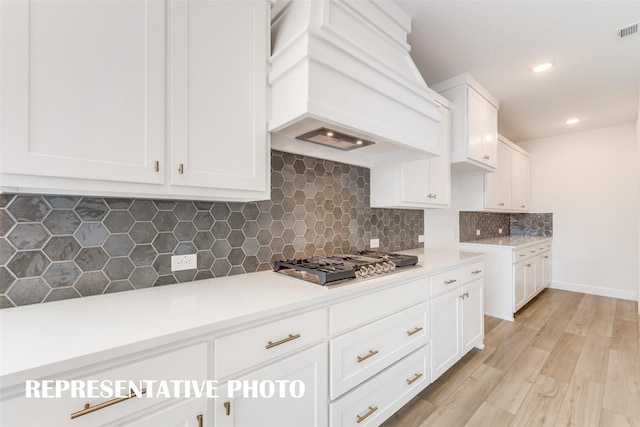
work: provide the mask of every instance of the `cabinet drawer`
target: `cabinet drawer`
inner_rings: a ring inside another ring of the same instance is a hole
[[[330,404],[330,427],[378,426],[429,384],[429,350],[427,345],[378,375],[368,382],[350,392],[338,400]]]
[[[409,307],[427,299],[428,297],[428,282],[427,278],[422,278],[411,282],[339,303],[330,306],[330,332],[332,335],[348,329],[368,322],[396,312],[406,307]]]
[[[27,398],[23,395],[0,402],[0,425],[14,426],[25,425],[87,427],[102,425],[137,413],[160,403],[169,402],[174,392],[169,382],[171,396],[151,397],[149,393],[141,398],[131,398],[78,416],[72,420],[70,415],[84,410],[87,403],[92,408],[109,401],[118,396],[110,395],[100,398],[73,398],[70,391],[63,392],[60,398]],[[199,382],[207,379],[207,343],[203,342],[192,346],[143,359],[81,377],[71,378],[59,374],[56,379],[67,380],[96,381],[97,386],[93,393],[99,396],[102,391],[100,384],[108,384],[107,381],[132,381],[136,384],[142,382],[141,388],[146,386],[148,392],[157,395],[159,389],[157,384],[150,386],[142,380],[194,380]]]
[[[428,342],[430,338],[429,315],[429,306],[426,302],[395,314],[331,340],[330,345],[330,375],[331,379],[330,396],[334,399],[397,361],[414,350]]]
[[[325,307],[316,310],[275,321],[246,330],[215,339],[214,344],[215,351],[214,362],[216,379],[221,379],[250,367],[292,352],[327,336],[327,315]]]
[[[484,276],[484,262],[479,262],[463,267],[462,270],[462,279],[463,283],[467,283],[478,279]]]
[[[525,248],[514,251],[513,259],[513,263],[516,263],[534,256],[542,251],[539,246],[531,246],[526,248]]]
[[[457,287],[462,283],[462,269],[458,268],[441,273],[431,277],[430,280],[430,291],[432,297],[441,294]]]

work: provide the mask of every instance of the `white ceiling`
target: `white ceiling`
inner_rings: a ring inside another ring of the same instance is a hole
[[[640,75],[640,34],[623,39],[616,38],[618,28],[640,21],[640,0],[630,1],[542,1],[503,0],[499,1],[466,1],[398,0],[397,4],[412,17],[411,54],[428,85],[468,72],[500,100],[499,133],[515,142],[623,123],[637,120],[638,114]],[[543,73],[533,73],[529,69],[541,62],[553,62],[556,66]],[[579,124],[571,126],[564,124],[565,119],[574,116],[583,118]]]

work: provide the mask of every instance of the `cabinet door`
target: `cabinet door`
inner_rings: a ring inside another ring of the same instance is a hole
[[[218,387],[218,397],[214,403],[214,426],[219,427],[253,427],[257,426],[266,427],[298,426],[319,427],[327,425],[328,390],[327,345],[323,344],[287,358],[238,379],[239,383]],[[304,389],[301,397],[290,393],[291,381],[301,381]],[[264,396],[274,388],[276,393],[270,399]],[[279,384],[283,384],[284,396],[279,397]],[[244,389],[235,386],[240,384],[245,385]]]
[[[529,181],[530,161],[529,157],[515,150],[512,150],[512,207],[514,210],[525,211],[529,209],[529,189],[530,183]]]
[[[459,289],[452,291],[432,299],[431,306],[432,341],[431,348],[432,353],[431,364],[432,382],[458,361],[461,356],[460,317]]]
[[[448,206],[450,203],[450,191],[451,187],[450,178],[450,115],[449,110],[444,107],[440,107],[439,111],[440,115],[440,122],[438,126],[438,144],[440,155],[429,159],[429,193],[432,197],[429,198],[429,203],[435,205]]]
[[[402,177],[402,202],[426,204],[424,203],[431,203],[431,199],[427,196],[431,195],[429,184],[431,163],[431,159],[422,159],[409,162],[402,163],[401,169]]]
[[[497,133],[497,120],[498,116],[497,109],[489,102],[483,99],[484,103],[483,135],[482,137],[483,153],[482,160],[485,165],[492,167],[497,167],[498,156],[497,155],[498,144]]]
[[[171,49],[170,73],[171,185],[255,191],[266,191],[268,183],[267,174],[268,157],[266,124],[267,56],[269,49],[269,5],[265,0],[241,1],[174,1],[170,3]]]
[[[497,167],[495,172],[485,174],[485,208],[490,209],[494,209],[507,210],[511,208],[511,196],[512,160],[511,156],[512,148],[499,141],[497,151]]]
[[[467,157],[480,163],[484,163],[488,160],[483,158],[484,154],[483,142],[485,130],[486,110],[486,101],[477,91],[470,87],[467,87]]]
[[[462,287],[461,293],[462,311],[462,354],[465,354],[475,346],[481,346],[483,341],[484,329],[483,280],[478,280]]]
[[[133,421],[117,424],[128,427],[155,427],[159,426],[170,427],[205,427],[212,425],[210,421],[207,409],[207,398],[200,398],[198,399],[191,399],[164,409],[154,411],[153,413]]]
[[[543,269],[543,280],[542,287],[546,287],[550,285],[552,280],[552,261],[551,252],[548,252],[541,255],[542,259]]]
[[[514,280],[513,278],[514,292],[513,311],[514,313],[524,305],[526,297],[525,285],[526,283],[526,273],[527,267],[525,266],[525,262],[521,262],[514,265],[513,270]]]
[[[155,171],[156,160],[164,167],[164,115],[165,19],[163,2],[151,0],[95,1],[26,1],[4,1],[0,3],[1,74],[0,87],[0,128],[1,171],[5,174],[30,175],[144,183],[163,183],[163,173]]]

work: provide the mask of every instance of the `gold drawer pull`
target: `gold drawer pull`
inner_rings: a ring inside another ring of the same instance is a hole
[[[421,327],[415,327],[415,329],[411,331],[406,331],[407,335],[410,336],[411,336],[424,329]]]
[[[531,267],[532,265],[533,264],[530,263],[526,264],[526,267]]]
[[[519,254],[520,257],[522,257],[526,256],[526,254]]]
[[[203,416],[202,414],[198,414],[196,418],[198,422],[198,427],[203,427]]]
[[[454,283],[458,281],[455,279],[448,279],[450,280],[445,280],[444,283],[448,285]]]
[[[156,160],[154,163],[154,170],[155,172],[159,172],[160,168],[159,163],[160,162]]]
[[[489,155],[485,155],[484,154],[483,159],[488,160],[490,160],[490,156]]]
[[[378,407],[376,406],[373,407],[369,406],[369,409],[363,416],[357,415],[357,423],[359,423],[363,421],[377,410],[378,410]]]
[[[184,167],[183,163],[180,163],[178,169],[179,174],[183,174],[184,172]]]
[[[501,202],[503,203],[498,203],[498,206],[505,206],[505,203]]]
[[[359,363],[377,354],[378,354],[378,350],[369,350],[369,352],[367,355],[363,356],[357,356],[357,359],[358,363]]]
[[[416,373],[414,377],[406,380],[408,385],[410,385],[414,382],[416,381],[424,375],[421,373]]]
[[[281,340],[275,342],[269,341],[265,348],[268,349],[299,338],[302,336],[299,334],[294,334],[296,335],[289,334],[288,337]]]
[[[482,273],[482,270],[475,270],[470,273],[472,274],[478,274]]]
[[[546,259],[550,258],[549,257],[548,255],[543,257]]]
[[[230,416],[231,410],[231,406],[230,402],[226,401],[228,402],[224,402],[223,405],[225,409],[226,416]]]
[[[132,389],[127,397],[122,397],[113,399],[96,405],[92,407],[89,403],[84,404],[84,409],[73,413],[70,416],[72,420],[79,417],[93,412],[113,405],[127,400],[137,396]],[[141,390],[141,395],[146,393],[146,387]]]

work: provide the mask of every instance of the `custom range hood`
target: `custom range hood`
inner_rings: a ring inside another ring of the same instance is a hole
[[[410,31],[410,19],[398,6],[388,0],[293,0],[277,3],[272,10],[272,51],[269,79],[272,105],[270,125],[272,148],[280,150],[368,167],[430,157],[439,154],[437,144],[437,129],[440,115],[434,93],[427,86],[411,58],[407,37]]]

